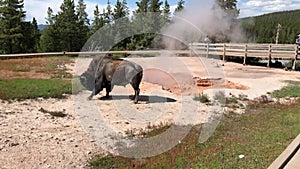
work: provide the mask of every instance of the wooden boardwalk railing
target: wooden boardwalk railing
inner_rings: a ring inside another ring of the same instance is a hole
[[[297,69],[296,68],[296,64],[299,59],[300,52],[300,47],[296,45],[292,44],[235,44],[231,43],[223,44],[217,44],[197,43],[192,43],[189,45],[191,50],[192,50],[197,54],[206,55],[204,56],[209,57],[209,55],[217,55],[222,56],[224,62],[228,56],[235,57],[243,57],[244,59],[244,63],[242,64],[246,65],[247,63],[247,58],[251,58],[252,57],[266,59],[268,60],[268,67],[270,67],[271,61],[272,59],[293,60],[293,70]]]
[[[299,46],[291,44],[277,44],[279,45],[271,44],[238,44],[230,43],[224,44],[216,43],[218,44],[196,43],[191,43],[188,50],[150,50],[128,51],[111,51],[89,52],[64,52],[42,53],[16,54],[0,55],[0,59],[3,58],[8,58],[31,57],[53,56],[72,55],[88,55],[86,56],[92,55],[105,54],[109,53],[114,54],[122,54],[126,55],[135,54],[151,54],[168,53],[172,53],[178,55],[186,55],[195,56],[200,55],[208,57],[211,55],[217,55],[222,57],[224,62],[229,57],[243,57],[245,66],[247,63],[247,58],[253,57],[267,59],[268,61],[268,67],[270,66],[272,58],[273,59],[293,60],[293,70],[297,69],[296,68],[297,60],[299,60]]]

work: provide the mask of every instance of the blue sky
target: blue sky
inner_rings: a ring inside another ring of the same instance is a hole
[[[237,6],[240,11],[240,17],[255,16],[268,13],[279,11],[289,10],[300,9],[300,0],[238,0]],[[26,15],[26,20],[32,20],[32,17],[35,17],[38,21],[39,24],[45,24],[45,19],[48,7],[51,7],[55,13],[58,11],[60,6],[63,1],[61,0],[24,0]],[[100,12],[105,6],[106,8],[107,0],[83,0],[87,5],[87,11],[91,20],[93,16],[93,10],[95,9],[95,5],[98,4],[100,8]],[[136,9],[135,2],[138,0],[126,0],[129,6],[131,11]],[[171,6],[172,12],[176,7],[178,0],[167,0]],[[186,5],[191,4],[195,1],[209,1],[207,0],[186,0]],[[110,0],[113,6],[117,0]],[[77,2],[77,0],[74,1]],[[160,0],[163,1],[165,0]]]

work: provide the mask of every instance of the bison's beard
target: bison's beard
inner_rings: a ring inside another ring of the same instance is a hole
[[[94,77],[91,73],[85,72],[80,76],[80,81],[83,86],[87,89],[91,91],[95,88],[95,79]]]

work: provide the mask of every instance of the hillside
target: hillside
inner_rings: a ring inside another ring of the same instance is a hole
[[[262,15],[260,16],[243,18],[239,20],[245,33],[247,38],[246,42],[269,43],[275,43],[277,28],[277,27],[279,23],[282,27],[278,41],[278,43],[283,43],[281,44],[290,43],[294,43],[296,38],[299,33],[300,35],[300,10],[294,10],[292,11],[285,11]]]

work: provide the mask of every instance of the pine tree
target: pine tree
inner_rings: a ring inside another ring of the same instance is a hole
[[[117,0],[114,10],[113,16],[114,22],[112,26],[113,28],[114,41],[116,44],[114,48],[114,49],[119,50],[127,49],[126,48],[126,46],[129,41],[129,39],[122,39],[126,37],[130,30],[129,22],[129,11],[126,0],[124,0],[121,2],[118,0]]]
[[[103,16],[99,11],[99,9],[98,5],[95,6],[94,15],[94,19],[92,23],[92,28],[90,32],[90,35],[94,34],[95,32],[105,25],[105,22]]]
[[[83,0],[79,0],[78,3],[78,5],[76,7],[76,14],[78,18],[77,25],[78,25],[77,29],[79,29],[78,34],[78,40],[79,46],[83,46],[83,45],[86,41],[88,37],[89,29],[89,22],[88,15],[85,10],[86,10],[86,5]]]
[[[22,33],[23,37],[21,39],[20,52],[26,52],[24,53],[31,52],[29,53],[36,52],[37,52],[38,46],[39,48],[39,43],[40,33],[38,29],[37,22],[35,18],[33,18],[32,22],[22,22],[21,26],[22,28]]]
[[[32,50],[33,52],[37,52],[39,47],[39,41],[41,34],[38,28],[38,25],[36,20],[33,16],[33,19],[31,23],[32,27],[31,34],[31,38],[33,43]]]
[[[135,10],[135,13],[145,13],[149,11],[150,0],[141,0],[138,2],[136,2],[136,4],[138,8],[139,9]]]
[[[117,1],[114,9],[113,18],[114,21],[120,18],[121,18],[125,17],[129,15],[129,9],[128,9],[126,0],[124,0],[121,2],[118,0]]]
[[[87,12],[85,11],[86,9],[86,5],[83,0],[78,0],[78,5],[76,7],[76,13],[78,17],[79,21],[79,23],[83,24],[84,25],[90,25]]]
[[[161,2],[158,0],[152,0],[150,1],[149,12],[157,12],[161,13],[162,12],[160,8],[161,8],[162,2]]]
[[[166,23],[170,21],[170,17],[171,13],[170,10],[170,6],[168,2],[168,0],[165,0],[164,4],[163,13],[164,23]]]
[[[111,23],[113,18],[113,14],[112,9],[110,2],[110,0],[108,0],[107,3],[106,11],[105,12],[103,11],[105,21],[107,22],[105,23]]]
[[[55,15],[54,17],[52,8],[48,7],[47,13],[47,17],[45,18],[46,20],[46,24],[49,25],[54,25],[55,19]]]
[[[48,7],[46,20],[46,24],[49,26],[41,32],[40,41],[38,51],[41,52],[49,52],[60,51],[59,37],[57,29],[55,27],[55,15],[53,14],[53,10],[49,7]]]
[[[237,8],[236,3],[237,5],[237,0],[216,0],[216,1],[215,5],[216,4],[226,13],[226,17],[228,17],[233,18],[233,19],[238,17],[239,13],[239,10]]]
[[[16,53],[20,52],[21,42],[22,37],[23,39],[22,28],[22,22],[24,21],[25,15],[25,11],[23,11],[24,5],[23,0],[1,0],[0,3],[0,53]]]
[[[74,1],[72,0],[64,0],[60,8],[61,9],[56,16],[54,27],[58,31],[60,46],[60,50],[65,51],[80,51],[80,50],[83,45],[81,40],[80,31],[81,31],[79,26],[78,28],[78,17],[76,14]]]
[[[183,0],[179,0],[177,6],[175,10],[175,12],[178,12],[184,9],[184,7],[185,1]]]
[[[229,42],[230,40],[230,34],[232,34],[232,31],[236,29],[237,24],[236,19],[239,14],[239,11],[236,6],[237,0],[215,0],[215,3],[212,9],[215,10],[220,8],[220,9],[224,11],[224,12],[223,16],[220,16],[216,15],[215,18],[216,22],[218,22],[225,19],[229,21],[229,27],[221,30],[213,35],[215,37],[211,37],[211,39],[216,39],[216,41],[223,42]],[[220,13],[218,12],[217,12],[218,14]]]

